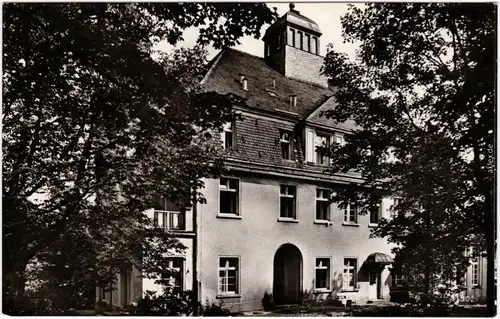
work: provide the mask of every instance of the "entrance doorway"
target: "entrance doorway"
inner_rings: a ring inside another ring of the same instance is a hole
[[[273,300],[277,304],[293,304],[300,303],[301,299],[302,283],[302,256],[300,250],[295,246],[291,244],[283,244],[276,252],[274,258]]]
[[[381,275],[382,269],[379,267],[373,267],[369,272],[369,294],[368,298],[372,300],[377,299],[382,299],[382,290]]]
[[[369,276],[369,281],[368,298],[372,300],[383,299],[383,290],[382,292],[383,285],[381,277],[382,272],[385,268],[386,265],[393,263],[393,258],[386,254],[377,252],[369,255],[366,260],[364,264],[367,267]]]

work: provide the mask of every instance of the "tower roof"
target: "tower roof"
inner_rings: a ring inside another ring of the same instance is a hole
[[[286,13],[267,29],[263,39],[265,39],[268,35],[273,33],[275,29],[282,25],[287,24],[291,24],[308,31],[319,36],[322,34],[317,23],[309,18],[306,17],[300,14],[299,10],[295,10],[295,6],[292,2],[290,5],[290,10]]]

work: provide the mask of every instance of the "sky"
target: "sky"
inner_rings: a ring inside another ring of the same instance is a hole
[[[295,3],[295,10],[297,10],[303,15],[315,21],[318,25],[322,33],[320,40],[320,54],[324,56],[326,53],[326,48],[329,43],[333,43],[336,51],[344,52],[353,58],[356,45],[349,43],[344,43],[342,36],[340,18],[348,11],[348,4],[344,3],[313,3],[302,2],[300,3]],[[262,40],[249,36],[240,38],[241,43],[233,48],[258,56],[263,57],[264,51],[264,44]],[[191,47],[195,45],[198,33],[196,28],[190,28],[184,31],[184,41],[178,43],[175,47]],[[289,2],[276,2],[272,3],[266,3],[269,8],[276,7],[280,17],[286,13],[289,9]],[[155,49],[167,52],[171,51],[174,47],[163,41],[158,44]],[[209,54],[208,58],[211,59],[219,52],[212,47],[207,48]],[[264,25],[261,32],[262,37],[269,25]]]

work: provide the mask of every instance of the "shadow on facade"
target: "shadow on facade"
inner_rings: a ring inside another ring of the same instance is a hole
[[[312,280],[310,288],[303,291],[303,297],[302,295],[304,301],[308,300],[309,301],[321,301],[336,300],[337,293],[341,292],[342,288],[342,283],[343,279],[342,277],[342,273],[338,272],[334,272],[331,282],[331,289],[325,292],[321,291],[315,291],[315,282],[316,281]]]

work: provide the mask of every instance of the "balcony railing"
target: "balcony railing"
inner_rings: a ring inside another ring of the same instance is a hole
[[[168,230],[185,230],[185,213],[177,211],[172,211],[154,210],[154,228],[162,228]]]

